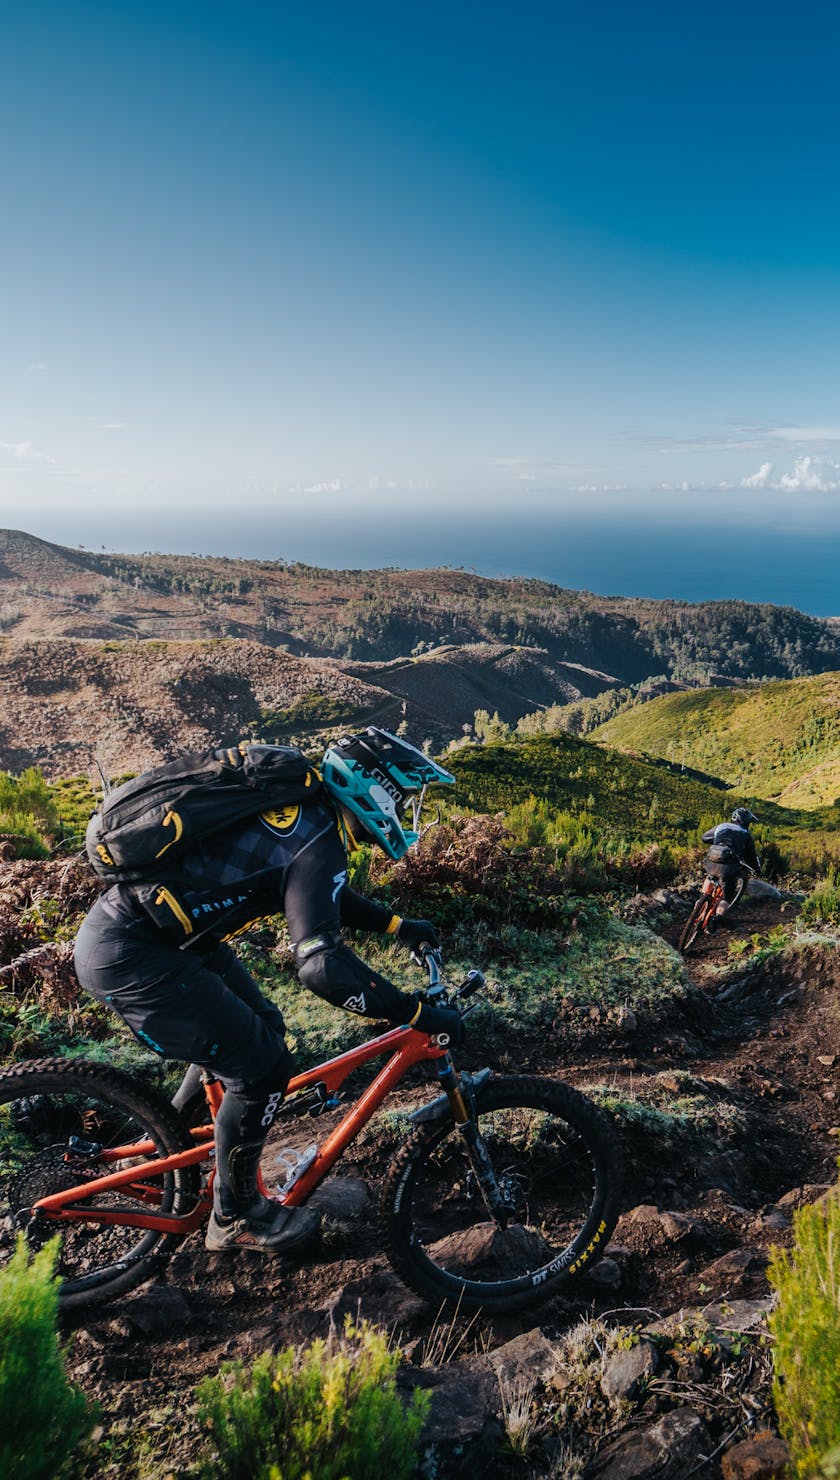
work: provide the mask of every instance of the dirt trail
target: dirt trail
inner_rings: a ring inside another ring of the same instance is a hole
[[[598,1042],[587,1050],[569,1040],[557,1046],[553,1071],[580,1085],[605,1083],[627,1098],[642,1096],[647,1088],[676,1101],[693,1088],[724,1109],[731,1134],[719,1144],[688,1141],[665,1149],[628,1129],[629,1173],[624,1213],[607,1253],[621,1283],[600,1284],[588,1276],[569,1286],[566,1294],[522,1315],[477,1323],[474,1339],[494,1345],[537,1325],[558,1331],[583,1312],[646,1309],[661,1315],[723,1296],[753,1298],[767,1293],[765,1268],[768,1247],[789,1240],[791,1207],[835,1179],[839,1141],[828,1133],[840,1123],[837,1067],[840,1063],[840,958],[828,950],[805,951],[721,976],[718,969],[733,962],[728,943],[792,919],[777,903],[749,903],[716,938],[704,941],[687,963],[699,994],[679,1028]],[[372,1135],[340,1168],[333,1217],[318,1251],[298,1263],[206,1254],[197,1236],[186,1242],[161,1283],[75,1327],[72,1367],[78,1380],[107,1407],[109,1421],[147,1416],[170,1433],[175,1412],[182,1414],[173,1443],[173,1467],[182,1459],[189,1432],[186,1414],[195,1383],[223,1360],[323,1334],[346,1311],[371,1317],[409,1342],[426,1339],[436,1315],[399,1282],[379,1248],[374,1201],[366,1197],[365,1182],[374,1192],[388,1152]],[[683,918],[662,930],[673,944]]]

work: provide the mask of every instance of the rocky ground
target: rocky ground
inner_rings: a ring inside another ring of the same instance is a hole
[[[222,1361],[323,1334],[348,1311],[387,1326],[409,1357],[402,1380],[434,1392],[423,1473],[443,1477],[469,1466],[474,1475],[589,1476],[603,1480],[782,1473],[769,1395],[770,1359],[763,1326],[770,1299],[766,1270],[770,1248],[790,1241],[792,1210],[819,1197],[835,1179],[840,1125],[840,965],[836,950],[819,943],[767,954],[752,948],[792,919],[795,906],[772,900],[748,901],[714,939],[703,940],[688,964],[699,991],[678,1028],[643,1036],[630,1024],[541,1042],[539,1069],[583,1087],[604,1086],[618,1104],[713,1104],[730,1133],[657,1144],[641,1117],[625,1121],[629,1171],[625,1210],[602,1260],[556,1297],[518,1316],[450,1323],[406,1290],[379,1249],[374,1200],[384,1149],[373,1134],[321,1189],[326,1230],[319,1249],[298,1263],[208,1255],[197,1236],[185,1243],[163,1281],[76,1325],[69,1331],[72,1375],[104,1407],[98,1473],[156,1476],[182,1473],[196,1458],[200,1441],[190,1410],[194,1385]],[[673,943],[685,918],[686,898],[668,894],[635,902]],[[739,938],[751,946],[739,961],[730,948]]]

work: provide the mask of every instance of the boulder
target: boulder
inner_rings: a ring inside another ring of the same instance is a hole
[[[148,1337],[176,1336],[182,1332],[190,1320],[191,1311],[189,1302],[183,1292],[175,1286],[156,1284],[125,1302],[121,1314],[135,1330]]]
[[[645,1327],[641,1334],[670,1340],[677,1336],[681,1325],[701,1322],[721,1335],[729,1333],[738,1335],[762,1331],[767,1313],[774,1305],[774,1296],[768,1296],[755,1300],[738,1300],[713,1303],[703,1307],[685,1308]]]
[[[826,1192],[830,1190],[832,1184],[806,1184],[801,1187],[794,1188],[778,1198],[776,1206],[786,1211],[796,1210],[805,1205],[820,1201]]]
[[[336,1326],[341,1327],[346,1315],[365,1317],[382,1325],[398,1328],[411,1322],[428,1311],[426,1303],[416,1295],[388,1268],[382,1266],[338,1286],[318,1307]]]
[[[690,1408],[683,1407],[666,1414],[655,1423],[641,1430],[625,1430],[602,1450],[587,1473],[591,1480],[682,1480],[712,1451],[713,1445],[708,1431],[700,1415]]]
[[[759,899],[780,901],[783,896],[780,890],[765,880],[752,877],[747,882],[745,893],[750,897]]]
[[[721,1462],[722,1480],[781,1480],[786,1475],[789,1458],[789,1452],[785,1443],[770,1431],[764,1431],[732,1447],[724,1453]]]
[[[659,1220],[659,1210],[657,1204],[640,1204],[633,1207],[627,1214],[627,1221],[632,1224],[657,1224]]]
[[[502,1427],[497,1416],[501,1408],[498,1380],[489,1367],[478,1365],[474,1368],[458,1362],[435,1368],[401,1368],[397,1376],[397,1387],[407,1395],[418,1387],[431,1392],[431,1404],[421,1443],[428,1445],[444,1445],[448,1451],[475,1442],[497,1445],[502,1435]]]
[[[560,1361],[557,1349],[538,1327],[525,1332],[486,1354],[485,1362],[495,1374],[501,1387],[510,1389],[514,1384],[532,1381],[536,1384],[546,1384],[556,1371]]]
[[[307,1202],[307,1206],[316,1208],[332,1221],[338,1222],[357,1217],[364,1213],[371,1204],[371,1196],[367,1184],[360,1178],[345,1176],[329,1178],[314,1191]]]
[[[765,1252],[751,1246],[745,1246],[728,1251],[701,1271],[699,1282],[718,1292],[722,1284],[729,1289],[743,1282],[747,1274],[764,1268],[769,1260]]]

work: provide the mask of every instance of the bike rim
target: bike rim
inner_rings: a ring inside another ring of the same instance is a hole
[[[62,1279],[62,1294],[94,1290],[141,1262],[168,1236],[158,1231],[88,1220],[72,1222],[34,1216],[31,1207],[39,1199],[123,1169],[132,1161],[108,1158],[115,1148],[145,1141],[154,1142],[155,1154],[166,1155],[171,1149],[154,1121],[94,1085],[68,1084],[56,1076],[35,1091],[6,1084],[0,1093],[0,1269],[12,1258],[20,1234],[33,1254],[57,1237],[60,1241],[55,1273]],[[124,1214],[139,1211],[172,1214],[178,1193],[175,1174],[170,1172],[142,1186],[151,1187],[159,1198],[153,1205],[129,1187],[96,1194],[96,1206]],[[86,1205],[83,1190],[77,1206]]]
[[[604,1174],[599,1149],[561,1110],[522,1104],[479,1112],[479,1126],[511,1214],[507,1228],[500,1228],[487,1212],[460,1133],[448,1124],[434,1135],[422,1164],[409,1163],[397,1196],[409,1225],[413,1258],[436,1280],[475,1303],[525,1293],[588,1262],[609,1232],[601,1216]]]

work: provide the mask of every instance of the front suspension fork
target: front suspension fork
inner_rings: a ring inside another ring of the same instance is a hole
[[[510,1210],[501,1193],[486,1144],[478,1129],[475,1095],[467,1075],[466,1080],[459,1079],[448,1053],[438,1076],[443,1090],[448,1099],[457,1128],[465,1144],[469,1161],[487,1211],[496,1223],[503,1229],[508,1226]]]

